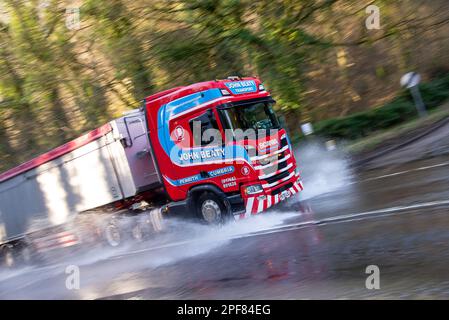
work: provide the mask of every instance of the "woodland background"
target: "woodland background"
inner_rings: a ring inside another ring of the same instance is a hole
[[[259,76],[278,102],[277,107],[286,120],[290,131],[297,134],[300,122],[313,121],[322,131],[332,121],[379,110],[388,110],[381,116],[387,118],[394,108],[396,117],[401,118],[405,111],[397,106],[408,98],[399,85],[400,75],[412,70],[420,72],[428,84],[425,100],[439,98],[432,102],[436,105],[449,96],[449,2],[445,0],[386,0],[366,1],[322,0],[94,0],[72,1],[50,0],[0,0],[0,171],[10,168],[100,125],[130,109],[137,108],[144,97],[157,91],[177,86],[234,75]],[[365,7],[375,3],[380,9],[380,30],[367,30]],[[66,24],[71,8],[79,8],[80,23],[78,28],[70,28]],[[353,138],[337,132],[331,135]],[[358,124],[349,122],[350,129]],[[370,122],[357,125],[366,127]]]

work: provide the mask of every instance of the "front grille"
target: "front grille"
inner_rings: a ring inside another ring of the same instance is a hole
[[[285,137],[281,139],[281,148],[285,147],[288,143],[287,138]]]
[[[286,167],[287,167],[287,161],[283,161],[283,162],[277,164],[277,170],[280,170]],[[284,158],[284,155],[283,152],[281,158]],[[274,167],[276,167],[275,165]]]
[[[276,195],[279,194],[284,191],[292,187],[293,185],[293,183],[289,183],[285,185],[272,191],[272,195]]]
[[[278,163],[262,170],[262,171],[264,175],[268,175],[273,173],[279,170],[284,169],[288,165],[287,161],[283,161],[283,162]],[[279,158],[280,159],[282,159],[284,157],[283,152]]]
[[[265,179],[269,184],[274,183],[272,182],[278,181],[288,176],[290,173],[289,171],[285,171],[283,172],[278,174],[271,177]]]

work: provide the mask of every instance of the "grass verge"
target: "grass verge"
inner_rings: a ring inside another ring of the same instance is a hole
[[[350,142],[345,147],[346,151],[353,154],[357,154],[373,150],[390,140],[396,139],[402,136],[409,134],[417,129],[429,126],[449,116],[449,102],[433,110],[431,110],[426,118],[417,118],[387,129],[376,131],[366,137],[360,138]]]

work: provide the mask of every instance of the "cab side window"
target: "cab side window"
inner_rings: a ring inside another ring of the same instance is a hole
[[[197,117],[190,120],[189,122],[190,128],[192,133],[194,146],[204,146],[208,145],[212,143],[218,143],[221,137],[217,122],[213,111],[209,109],[204,113]]]

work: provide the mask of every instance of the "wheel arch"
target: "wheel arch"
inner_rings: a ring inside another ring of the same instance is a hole
[[[220,188],[213,184],[205,184],[201,185],[197,185],[188,190],[187,205],[190,211],[195,209],[195,203],[201,195],[205,192],[209,192],[213,193],[219,197],[222,201],[226,208],[229,214],[231,211],[231,205],[228,200],[225,193],[224,193]]]

